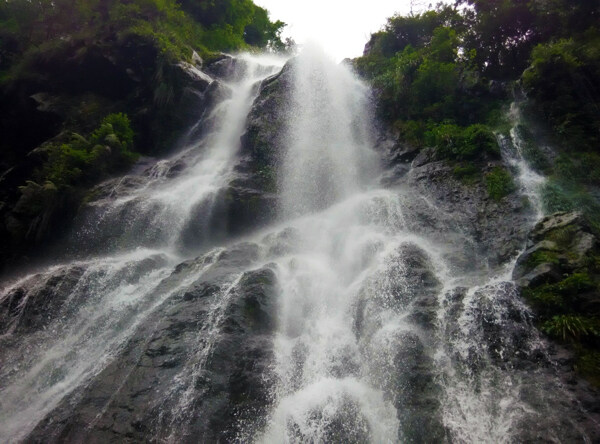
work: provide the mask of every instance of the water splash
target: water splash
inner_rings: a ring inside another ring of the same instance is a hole
[[[307,45],[294,62],[294,78],[288,135],[285,145],[287,151],[284,158],[280,176],[282,207],[283,216],[287,218],[322,209],[360,190],[377,175],[376,155],[371,149],[370,118],[367,87],[354,76],[345,66],[336,64],[316,46]]]

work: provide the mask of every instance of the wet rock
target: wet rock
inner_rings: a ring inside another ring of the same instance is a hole
[[[190,63],[181,61],[174,66],[178,69],[175,70],[176,82],[186,85],[184,86],[200,92],[204,92],[214,80],[210,76],[203,72],[196,66]]]
[[[410,210],[414,211],[410,228],[448,244],[449,240],[457,246],[456,265],[460,266],[460,251],[466,252],[465,247],[472,245],[474,253],[481,257],[478,261],[494,266],[507,262],[520,251],[526,239],[528,223],[532,216],[520,196],[514,193],[497,202],[489,197],[485,184],[481,181],[471,184],[463,184],[453,175],[452,168],[444,162],[432,160],[433,153],[427,150],[422,150],[412,164],[412,168],[405,180],[407,185],[426,198],[425,205],[414,204]],[[483,174],[497,166],[497,162],[491,162],[483,167]],[[467,271],[472,271],[473,261],[466,261]],[[423,221],[432,220],[431,227]]]
[[[300,236],[298,231],[294,228],[288,227],[281,231],[267,235],[262,241],[267,247],[268,251],[268,255],[277,256],[284,256],[294,251],[300,245]]]
[[[375,142],[375,148],[381,155],[386,165],[392,168],[403,167],[402,169],[408,168],[413,161],[421,152],[420,148],[418,148],[402,141],[399,135],[381,125],[377,129],[378,138]],[[396,178],[401,177],[401,174],[396,174]]]
[[[414,168],[423,166],[435,160],[435,150],[432,148],[426,148],[421,150],[412,162],[411,166]]]
[[[235,235],[253,228],[263,226],[274,220],[277,208],[277,170],[278,160],[283,153],[282,139],[286,128],[287,110],[289,99],[289,90],[291,86],[292,66],[289,62],[281,72],[264,80],[259,87],[259,91],[247,120],[246,130],[241,140],[241,157],[235,168],[236,176],[218,198],[221,207],[218,211],[223,215],[219,224],[226,226],[225,233]]]
[[[562,279],[563,275],[562,275],[558,266],[551,263],[543,263],[538,265],[527,273],[523,275],[521,269],[523,265],[519,263],[519,269],[515,272],[520,276],[516,283],[522,287],[536,287],[542,284],[556,282]]]
[[[49,272],[35,275],[19,283],[0,294],[0,334],[26,334],[42,328],[55,318],[60,311],[63,305],[69,297],[85,271],[85,267],[75,266],[65,266]]]
[[[532,368],[535,361],[531,355],[536,353],[527,346],[534,334],[531,316],[521,305],[517,297],[517,290],[512,283],[503,283],[488,288],[484,288],[476,292],[474,296],[476,302],[472,304],[472,322],[476,323],[481,334],[481,344],[485,349],[485,354],[499,367],[521,368],[525,367]]]
[[[522,295],[538,318],[541,326],[556,319],[575,319],[592,320],[600,315],[600,298],[597,265],[600,252],[598,240],[593,230],[579,213],[559,213],[546,217],[535,226],[528,238],[527,249],[518,259],[513,275],[522,290]],[[585,366],[584,358],[598,354],[598,343],[596,339],[575,335],[567,338],[554,334],[546,338],[554,343],[550,346],[550,356],[554,359],[558,377],[563,381],[565,389],[571,398],[569,407],[575,412],[571,419],[589,435],[590,443],[599,439],[600,405],[597,387],[592,387],[582,376],[594,381],[597,374],[597,366],[592,370],[582,371]],[[564,430],[570,430],[565,424]]]
[[[407,243],[400,246],[387,260],[386,267],[363,288],[357,304],[354,327],[362,350],[369,365],[369,371],[374,381],[392,400],[397,410],[400,423],[399,436],[408,442],[434,442],[443,439],[444,433],[439,409],[441,389],[436,381],[432,355],[435,342],[435,322],[439,306],[437,298],[441,285],[433,272],[432,264],[426,253],[414,243]],[[386,320],[390,318],[390,313],[406,314],[404,327],[386,325]]]
[[[290,60],[280,72],[264,80],[261,85],[259,92],[247,120],[246,132],[242,138],[242,154],[247,155],[238,167],[239,170],[260,172],[264,168],[272,168],[276,167],[279,157],[283,155],[282,148],[282,138],[286,129],[286,125],[289,114],[289,103],[291,96],[294,63]]]
[[[239,62],[235,58],[226,54],[221,54],[204,64],[204,70],[211,76],[226,80],[230,79],[232,75],[236,72],[236,64]]]
[[[519,442],[545,442],[556,439],[562,442],[582,441],[585,429],[597,437],[597,426],[591,426],[595,417],[584,410],[576,399],[584,399],[588,389],[581,386],[576,389],[566,384],[566,380],[573,377],[573,360],[571,355],[546,344],[534,327],[532,314],[518,298],[518,288],[512,283],[504,282],[477,289],[474,293],[466,293],[464,288],[458,288],[444,297],[441,325],[445,327],[441,333],[446,340],[441,346],[451,363],[452,372],[445,379],[447,393],[457,394],[475,405],[484,405],[492,398],[502,398],[504,408],[494,412],[489,419],[494,428],[501,424],[510,424],[511,438]],[[469,437],[455,428],[449,431],[449,439],[462,441]],[[450,412],[451,421],[462,422],[461,416],[472,410],[459,408],[458,412]]]
[[[224,89],[208,75],[200,70],[201,60],[196,56],[193,64],[185,62],[170,64],[157,63],[157,47],[142,36],[125,36],[116,46],[113,42],[86,42],[75,39],[64,40],[56,51],[41,58],[32,58],[31,76],[16,79],[0,105],[3,117],[0,121],[0,131],[3,135],[0,152],[8,152],[8,156],[0,155],[0,167],[3,171],[4,161],[14,173],[3,177],[0,198],[4,204],[0,214],[0,242],[5,246],[0,257],[0,272],[17,260],[24,261],[29,254],[36,255],[51,243],[59,244],[70,227],[85,196],[90,197],[84,185],[44,199],[45,206],[35,215],[25,215],[17,205],[20,198],[19,189],[45,161],[40,145],[50,140],[60,143],[72,131],[83,134],[93,130],[107,114],[118,111],[127,111],[136,133],[136,150],[146,153],[163,153],[176,147],[179,139],[212,108]],[[198,125],[197,130],[205,130],[206,126]],[[90,178],[86,176],[82,182],[89,182]],[[32,125],[37,131],[29,131]]]
[[[545,240],[546,237],[554,230],[564,228],[571,225],[577,225],[579,229],[585,229],[589,230],[580,213],[565,213],[563,212],[548,216],[541,220],[532,231],[529,236],[528,242],[528,246]]]
[[[513,274],[513,279],[517,280],[523,287],[536,287],[544,283],[553,283],[563,279],[566,275],[578,270],[586,269],[598,252],[598,240],[587,223],[579,213],[559,213],[546,217],[536,225],[529,235],[527,242],[528,249],[518,258]]]
[[[391,390],[401,424],[399,434],[405,442],[425,443],[442,441],[445,434],[439,411],[440,405],[441,388],[436,381],[433,362],[419,337],[413,333],[405,332],[402,336],[398,338],[398,350],[394,357],[394,373]]]
[[[142,323],[115,360],[111,363],[86,387],[64,400],[33,432],[27,439],[31,441],[57,442],[86,440],[131,442],[174,439],[180,442],[248,441],[264,427],[274,385],[272,337],[275,324],[276,298],[278,290],[275,274],[271,268],[252,269],[251,265],[256,256],[256,245],[240,244],[227,250],[217,251],[178,266],[171,276],[160,284],[156,292],[172,291],[200,272],[195,281],[178,290]]]
[[[263,190],[261,186],[251,177],[239,177],[231,182],[226,190],[221,191],[217,199],[221,208],[222,218],[217,222],[225,232],[226,235],[237,235],[248,231],[258,227],[264,226],[275,218],[277,209],[277,194]]]
[[[293,419],[288,420],[287,429],[288,434],[296,441],[301,442],[313,442],[317,435],[323,442],[350,443],[355,444],[369,442],[370,434],[370,427],[368,421],[361,413],[359,404],[347,396],[345,396],[335,404],[335,408],[331,408],[332,406],[328,405],[323,408],[315,408],[304,418],[304,423],[300,424],[296,423]]]

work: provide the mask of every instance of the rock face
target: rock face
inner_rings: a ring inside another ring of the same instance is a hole
[[[489,424],[510,424],[510,434],[516,442],[580,441],[584,432],[593,443],[598,439],[598,428],[594,423],[597,419],[597,393],[584,383],[578,384],[571,368],[564,364],[564,350],[558,350],[553,346],[549,347],[534,327],[532,315],[519,298],[518,287],[508,281],[483,287],[471,292],[464,288],[457,288],[445,294],[440,319],[441,337],[445,338],[439,354],[445,358],[437,362],[452,369],[451,376],[445,380],[445,392],[449,399],[455,398],[459,404],[464,400],[470,404],[471,417],[464,418],[446,402],[442,405],[447,423],[470,424],[483,419]],[[490,414],[484,406],[493,398],[502,398],[506,406]],[[496,441],[507,437],[503,428],[498,436],[489,436],[487,431],[498,428],[485,426],[484,436]],[[465,439],[458,426],[448,437],[451,442]],[[490,392],[482,393],[483,386]],[[595,403],[589,403],[589,399],[596,399]]]
[[[462,275],[469,286],[473,275],[509,262],[525,243],[530,212],[516,193],[497,201],[490,198],[482,181],[466,184],[456,178],[449,163],[437,160],[432,150],[403,147],[382,137],[379,146],[390,168],[382,181],[388,189],[400,188],[399,199],[405,218],[393,235],[409,239],[396,242],[385,261],[362,272],[367,277],[352,289],[350,336],[362,359],[351,357],[332,366],[332,379],[362,378],[396,410],[399,440],[410,442],[464,442],[463,429],[482,430],[481,440],[502,440],[509,436],[520,442],[577,441],[584,429],[592,442],[600,440],[600,432],[594,422],[600,409],[596,392],[575,377],[573,355],[559,346],[549,348],[535,327],[535,317],[519,299],[519,288],[509,281],[466,288],[455,284],[451,273]],[[116,318],[115,323],[80,332],[83,339],[63,356],[102,348],[106,326],[122,335],[108,353],[88,354],[101,360],[41,417],[26,442],[251,442],[264,431],[276,401],[279,374],[275,374],[281,267],[268,261],[289,261],[294,269],[294,254],[303,254],[301,228],[287,228],[258,240],[216,248],[184,262],[159,253],[117,265],[104,258],[58,267],[15,284],[0,299],[0,358],[16,355],[17,335],[26,339],[28,348],[64,326],[80,307],[84,318]],[[289,119],[293,118],[287,107],[294,69],[293,60],[279,73],[261,83],[242,138],[240,157],[230,180],[215,194],[215,206],[195,208],[180,243],[195,245],[206,233],[223,243],[272,222],[276,218],[279,162]],[[525,253],[518,259],[514,277],[524,290],[559,283],[569,274],[593,271],[590,265],[598,255],[598,241],[578,214],[560,214],[544,219],[529,236]],[[176,91],[166,92],[175,107],[201,112],[229,94],[228,86],[213,77],[229,78],[235,72],[237,60],[224,55],[205,67],[206,75],[193,64],[182,63],[166,68]],[[156,177],[167,180],[179,177],[190,159],[186,153],[170,160],[141,162],[129,176],[109,180],[96,187],[79,217],[96,219],[116,197],[127,197]],[[322,433],[326,441],[367,442],[371,436],[368,422],[362,417],[356,399],[344,398]],[[575,293],[572,303],[579,311],[600,314],[596,288]],[[96,236],[90,251],[112,242],[128,242],[109,230]],[[150,210],[135,235],[154,237]],[[214,122],[206,115],[188,138],[199,138]],[[65,378],[69,370],[48,366],[48,380]],[[112,311],[103,312],[103,294],[116,294]],[[449,247],[436,258],[427,245],[429,241]],[[497,159],[481,164],[483,174],[501,164]],[[118,217],[137,211],[134,198]],[[387,209],[374,206],[375,217],[385,218]],[[200,116],[176,116],[178,125]],[[509,435],[487,436],[488,427]],[[142,74],[132,69],[127,74],[130,82]],[[14,381],[21,371],[16,367],[7,374]],[[96,295],[102,304],[87,304]],[[37,365],[24,359],[24,367]],[[305,438],[299,428],[295,438]],[[201,216],[212,213],[209,222]],[[566,392],[557,381],[570,387]]]
[[[471,268],[472,260],[467,256],[472,255],[479,261],[485,261],[491,266],[497,266],[516,256],[522,247],[526,238],[528,222],[531,218],[525,202],[514,192],[498,202],[490,198],[483,182],[465,184],[456,178],[451,167],[445,161],[436,161],[431,150],[425,149],[412,161],[410,170],[407,174],[396,179],[400,183],[406,183],[424,198],[419,201],[415,201],[410,210],[414,214],[410,228],[447,242],[456,233],[462,233],[466,238],[455,240],[464,251],[466,266]],[[481,167],[483,175],[502,163],[496,161],[491,161]]]
[[[275,327],[275,304],[278,288],[274,271],[267,267],[252,270],[252,263],[257,259],[258,249],[255,244],[240,244],[223,251],[216,251],[192,261],[180,264],[171,275],[160,284],[156,292],[167,292],[179,287],[140,327],[116,359],[96,376],[90,385],[66,398],[34,431],[27,440],[34,442],[79,442],[90,439],[108,442],[137,442],[158,439],[173,439],[179,442],[219,442],[246,441],[264,426],[271,399],[272,334]]]
[[[598,278],[597,259],[600,255],[600,244],[592,229],[579,213],[558,213],[541,220],[529,235],[526,251],[520,256],[514,270],[513,277],[524,290],[525,295],[532,295],[533,308],[543,315],[561,314],[562,312],[592,316],[600,316],[600,294],[598,290]],[[562,311],[549,300],[544,304],[536,299],[536,290],[544,290],[555,295],[563,300],[559,305],[563,307]],[[557,313],[548,313],[554,309]]]
[[[545,283],[553,283],[563,279],[564,275],[587,267],[592,258],[599,253],[599,247],[598,240],[587,223],[579,213],[558,213],[545,218],[537,224],[528,236],[526,251],[518,259],[513,275],[520,285],[525,287],[534,286]]]
[[[55,317],[74,290],[85,270],[82,266],[63,267],[53,272],[33,276],[7,292],[0,301],[0,335],[9,334],[25,334],[44,327]]]
[[[587,367],[584,361],[598,352],[598,342],[596,337],[577,333],[573,338],[567,333],[558,334],[546,326],[561,318],[566,322],[570,319],[593,319],[600,316],[600,301],[598,263],[600,252],[598,239],[593,230],[579,213],[558,213],[546,217],[537,224],[529,235],[525,252],[518,258],[514,271],[513,276],[523,295],[542,327],[551,334],[555,341],[550,350],[551,356],[557,364],[560,376],[571,394],[579,403],[580,407],[588,413],[579,418],[593,443],[600,438],[600,430],[591,424],[600,422],[600,397],[597,389],[590,386],[582,376],[597,382],[597,366]],[[577,328],[576,324],[570,328]]]
[[[36,61],[29,69],[41,75],[17,81],[12,88],[2,92],[0,131],[3,135],[0,158],[0,242],[4,247],[0,255],[0,272],[11,262],[22,260],[35,249],[38,256],[40,249],[65,235],[86,192],[85,187],[58,191],[53,185],[28,183],[35,170],[42,167],[46,159],[42,149],[45,142],[63,143],[69,142],[72,131],[84,134],[96,128],[101,120],[109,113],[124,112],[129,115],[136,134],[136,149],[145,153],[164,153],[174,148],[178,139],[222,96],[220,84],[200,70],[201,60],[196,56],[193,64],[185,62],[157,65],[156,47],[133,38],[115,47],[90,45],[81,51],[80,43],[66,43],[54,57]],[[32,202],[27,191],[36,185],[44,190],[44,202]],[[23,121],[29,127],[23,129]]]
[[[192,209],[180,236],[179,247],[203,245],[215,245],[264,226],[275,219],[278,204],[277,189],[277,154],[282,151],[281,139],[286,129],[287,97],[292,75],[290,66],[286,65],[281,72],[255,85],[256,98],[247,120],[245,133],[241,136],[241,145],[231,177],[225,186],[217,190],[212,198],[201,202]],[[136,191],[148,184],[175,179],[187,170],[191,169],[208,143],[202,136],[214,129],[216,116],[213,106],[232,96],[231,88],[222,81],[217,79],[206,85],[210,78],[192,65],[179,63],[180,76],[204,89],[203,94],[194,89],[198,102],[197,109],[204,110],[186,139],[192,146],[195,140],[199,147],[194,150],[185,150],[172,158],[158,161],[144,160],[126,176],[108,180],[92,189],[86,202],[80,209],[76,219],[76,231],[85,235],[84,239],[77,237],[73,249],[95,252],[117,244],[134,246],[141,242],[148,245],[165,236],[167,227],[152,233],[145,227],[151,224],[156,215],[151,211],[143,212],[145,204],[143,197],[135,196]],[[232,76],[234,69],[242,69],[241,63],[225,56],[204,68],[215,75]],[[129,196],[133,197],[118,208],[118,215],[103,221],[115,199],[125,199]],[[134,221],[126,224],[108,223],[116,220]],[[122,225],[126,225],[127,233],[121,233]],[[219,65],[233,64],[227,69]],[[128,232],[136,234],[134,239]]]
[[[217,209],[220,215],[219,224],[225,228],[224,235],[237,235],[255,228],[264,226],[276,218],[278,203],[278,179],[277,174],[279,160],[284,149],[283,139],[286,135],[289,112],[289,96],[292,82],[294,61],[292,60],[278,73],[260,83],[258,93],[246,122],[246,133],[242,136],[240,157],[235,168],[236,176],[216,199],[220,203]],[[224,59],[216,63],[220,68],[215,72],[230,72],[232,62]]]
[[[444,433],[440,409],[441,388],[435,378],[435,367],[433,363],[433,351],[435,347],[435,318],[438,307],[437,294],[441,286],[432,271],[432,266],[425,252],[414,244],[404,244],[398,248],[389,264],[362,289],[355,317],[355,330],[360,345],[371,364],[369,371],[375,385],[380,387],[390,398],[397,410],[400,423],[399,437],[411,442],[434,442],[443,439]],[[394,337],[382,339],[380,329],[391,313],[407,313],[408,323],[401,332],[394,332]]]
[[[282,142],[286,132],[288,119],[291,117],[289,108],[294,71],[294,59],[286,64],[279,73],[263,81],[258,96],[248,117],[246,134],[242,137],[242,153],[245,157],[239,168],[243,171],[247,169],[260,172],[265,168],[273,171],[262,171],[264,179],[263,187],[273,189],[277,184],[269,179],[276,179],[276,177],[270,177],[270,173],[274,173],[283,150]]]

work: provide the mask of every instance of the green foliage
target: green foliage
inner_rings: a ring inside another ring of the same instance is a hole
[[[567,191],[562,188],[559,184],[551,181],[544,185],[541,191],[542,203],[545,213],[550,214],[557,212],[573,211],[574,207],[574,201],[567,195]]]
[[[523,296],[534,309],[544,318],[551,316],[556,313],[563,313],[566,309],[566,304],[562,295],[556,292],[554,288],[550,286],[544,286],[534,289],[527,289],[523,291]]]
[[[106,174],[112,173],[130,165],[137,159],[137,155],[130,150],[133,143],[133,134],[128,117],[121,113],[108,115],[104,118],[100,125],[87,139],[74,132],[67,143],[50,143],[44,148],[48,157],[46,162],[36,175],[36,179],[40,182],[50,182],[57,186],[71,186],[94,182]]]
[[[385,57],[390,57],[408,46],[419,47],[426,45],[431,39],[435,29],[443,26],[454,25],[453,28],[459,28],[461,24],[460,16],[454,8],[447,6],[443,6],[434,11],[428,11],[422,14],[407,16],[396,16],[389,18],[385,27],[382,31],[373,34],[367,46],[372,54],[379,54]]]
[[[394,126],[401,141],[418,148],[434,147],[438,159],[445,159],[453,168],[453,176],[464,183],[474,183],[484,169],[484,161],[500,157],[496,140],[489,127],[507,133],[512,125],[505,117],[510,82],[520,79],[530,105],[527,116],[537,123],[535,139],[544,131],[544,124],[550,124],[551,134],[543,136],[558,153],[558,157],[547,155],[524,125],[515,128],[522,143],[517,148],[533,168],[549,177],[541,192],[545,212],[580,210],[593,228],[600,232],[600,207],[598,200],[600,185],[600,91],[596,80],[600,78],[600,31],[598,27],[598,1],[542,0],[456,0],[454,7],[439,5],[436,10],[414,15],[391,17],[382,30],[372,35],[363,56],[354,61],[356,70],[374,85],[379,115]],[[600,272],[600,257],[589,258],[590,264],[569,271],[560,282],[543,284],[524,291],[524,295],[539,315],[543,330],[553,336],[572,343],[578,354],[578,367],[583,374],[590,375],[600,383],[600,355],[597,351],[599,326],[596,318],[583,313],[582,293],[597,291]],[[532,255],[527,266],[531,268],[546,262],[560,268],[574,256],[572,233],[567,230],[554,230],[547,238],[556,244],[557,251],[543,250]],[[509,171],[498,166],[485,175],[484,180],[491,198],[498,201],[516,189]]]
[[[600,185],[600,154],[593,152],[573,152],[569,153],[562,153],[556,160],[554,164],[554,172],[557,176],[566,178],[577,183],[589,185]]]
[[[548,233],[546,237],[550,240],[556,243],[557,247],[564,250],[568,249],[571,245],[574,240],[577,233],[577,229],[573,226],[569,225],[568,226],[555,229]]]
[[[373,35],[369,44],[370,49],[369,53],[355,61],[356,70],[373,82],[379,97],[379,110],[383,117],[390,121],[405,120],[431,120],[438,122],[448,119],[467,122],[471,107],[479,108],[483,102],[472,100],[469,96],[478,84],[477,76],[473,72],[471,61],[472,53],[461,52],[461,40],[458,30],[447,25],[458,22],[459,15],[450,7],[441,7],[435,11],[430,11],[424,14],[408,17],[395,17],[389,20],[385,31]]]
[[[131,148],[133,143],[134,133],[130,125],[130,121],[127,115],[120,113],[113,113],[105,117],[102,121],[100,127],[93,132],[90,139],[91,143],[96,144],[101,143],[112,135],[116,136],[119,144],[120,144],[123,152]]]
[[[577,315],[557,315],[542,324],[541,329],[544,332],[549,335],[564,341],[580,341],[583,337],[590,336],[594,336],[596,337],[600,335],[600,327],[597,320]]]
[[[401,121],[401,120],[396,122],[394,126],[403,140],[412,146],[419,148],[423,147],[425,143],[425,136],[428,130],[426,122],[415,120]]]
[[[125,2],[114,0],[33,0],[0,1],[0,72],[20,64],[24,55],[29,52],[46,53],[54,46],[79,41],[86,47],[93,43],[106,45],[123,44],[135,36],[151,43],[163,57],[169,60],[190,59],[193,48],[203,54],[213,51],[230,51],[246,48],[250,45],[261,47],[271,46],[277,48],[283,45],[279,37],[285,24],[279,21],[273,23],[269,20],[267,11],[257,6],[250,0],[221,0],[201,1],[183,0],[179,3],[175,0],[130,0]]]
[[[533,253],[528,260],[527,265],[528,267],[533,268],[541,264],[547,263],[558,264],[558,254],[554,252],[550,251],[538,251]]]
[[[32,181],[27,181],[25,185],[19,187],[19,189],[21,196],[15,208],[15,213],[26,215],[32,217],[40,214],[44,212],[48,206],[52,202],[58,191],[56,186],[51,182],[47,182],[42,185],[40,185]]]
[[[206,44],[210,49],[230,50],[242,48],[248,44],[257,47],[270,47],[279,48],[283,45],[280,39],[280,34],[285,25],[282,21],[270,22],[267,10],[256,5],[250,0],[214,0],[210,1],[180,0],[181,8],[187,12],[207,30],[205,38]]]
[[[516,187],[511,175],[506,169],[499,167],[495,167],[492,171],[485,175],[485,180],[488,193],[493,200],[499,201],[504,197],[516,190]]]
[[[436,147],[436,151],[441,158],[460,160],[471,160],[480,158],[486,155],[493,157],[499,157],[499,149],[495,138],[492,132],[486,126],[479,124],[471,125],[464,128],[454,124],[447,123],[436,125],[431,125],[425,136],[427,144]]]
[[[574,304],[575,298],[579,293],[597,289],[597,285],[592,279],[587,271],[580,271],[570,275],[558,283],[550,284],[544,284],[535,288],[528,288],[524,290],[523,295],[541,316],[542,321],[547,320],[554,316],[560,316],[568,314],[576,314],[578,311]],[[533,267],[539,263],[556,263],[557,255],[550,253],[546,253],[546,256],[539,256],[529,265]]]
[[[600,205],[596,199],[585,186],[572,181],[567,178],[560,178],[553,175],[548,182],[543,187],[541,191],[542,203],[544,210],[547,214],[551,214],[555,212],[572,211],[577,211],[581,212],[589,223],[598,229],[600,228]]]
[[[485,93],[487,87],[478,74],[478,68],[474,63],[476,51],[464,47],[465,34],[468,30],[461,14],[453,8],[441,5],[436,10],[407,17],[396,16],[391,18],[384,30],[372,35],[366,54],[355,60],[355,67],[359,73],[371,81],[375,88],[379,113],[386,120],[394,123],[402,140],[418,148],[428,145],[435,146],[440,157],[451,160],[478,160],[486,156],[500,157],[495,137],[485,125],[488,116],[497,116],[501,101]]]
[[[480,174],[480,170],[476,167],[472,165],[458,165],[453,168],[453,175],[461,182],[466,185],[471,185],[477,182],[479,178]]]
[[[592,280],[587,272],[577,272],[579,273],[574,273],[565,279],[555,285],[556,288],[561,294],[573,296],[581,292],[596,289],[596,284]]]
[[[579,151],[594,151],[600,142],[600,116],[598,112],[599,98],[595,79],[600,77],[600,32],[592,31],[581,36],[577,39],[564,39],[536,46],[533,50],[531,67],[522,74],[522,81],[529,95],[535,102],[544,117],[552,126],[558,140]]]

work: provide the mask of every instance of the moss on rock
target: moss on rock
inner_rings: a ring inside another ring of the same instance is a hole
[[[598,240],[592,229],[579,213],[558,213],[541,220],[529,236],[528,248],[518,260],[513,276],[522,287],[522,295],[537,316],[537,324],[541,331],[572,350],[576,357],[574,368],[591,382],[600,386],[600,308],[600,252]]]

